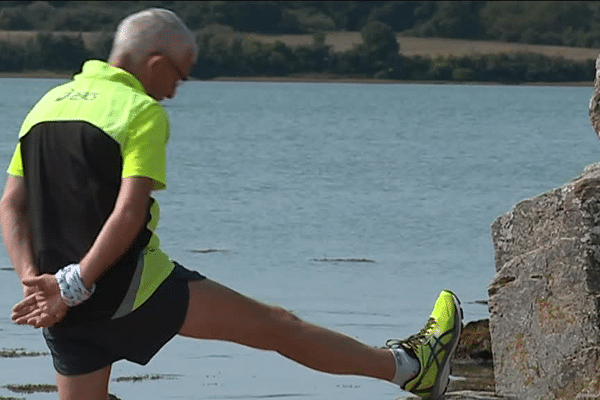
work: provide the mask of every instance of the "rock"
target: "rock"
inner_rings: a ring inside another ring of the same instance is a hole
[[[489,320],[485,320],[473,321],[469,322],[464,326],[457,350],[452,361],[452,367],[451,380],[449,385],[447,398],[463,399],[464,398],[476,398],[474,397],[464,397],[467,392],[471,396],[476,393],[480,398],[485,399],[494,394],[494,375],[492,359],[491,342],[489,328]],[[463,397],[448,397],[451,395]]]
[[[513,398],[509,398],[496,395],[494,392],[475,391],[467,390],[462,391],[457,391],[447,392],[444,397],[445,400],[514,400]],[[422,398],[414,396],[410,396],[405,398],[408,400],[422,400]]]
[[[596,72],[594,82],[594,88],[593,92],[592,97],[589,104],[589,117],[593,128],[598,136],[600,137],[600,55],[595,62]]]
[[[497,395],[522,399],[583,399],[600,398],[600,378],[598,371],[600,360],[600,163],[586,167],[581,176],[565,185],[536,197],[522,201],[509,212],[499,217],[492,225],[496,274],[489,286],[490,327]]]
[[[464,327],[462,333],[454,358],[454,362],[469,362],[469,361],[477,363],[492,363],[492,356],[491,339],[489,329],[489,320],[487,319],[468,322]]]
[[[445,396],[445,400],[508,400],[508,398],[496,395],[494,392],[485,392],[471,391],[468,390],[464,391],[447,392]]]

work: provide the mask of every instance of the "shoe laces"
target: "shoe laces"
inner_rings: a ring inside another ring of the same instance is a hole
[[[435,328],[436,324],[436,320],[430,317],[425,326],[417,333],[412,335],[405,339],[391,339],[387,340],[385,346],[389,348],[398,348],[402,347],[411,349],[413,352],[417,353],[420,346],[426,341],[430,334]]]

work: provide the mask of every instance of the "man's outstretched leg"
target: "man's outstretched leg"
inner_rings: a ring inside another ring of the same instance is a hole
[[[442,394],[445,389],[448,377],[450,358],[456,346],[461,326],[458,302],[450,292],[442,292],[430,320],[422,332],[404,341],[392,341],[387,344],[394,349],[368,346],[340,333],[304,321],[282,308],[266,305],[242,295],[210,280],[190,281],[190,302],[185,321],[180,331],[183,336],[205,339],[226,340],[259,349],[275,351],[312,369],[335,374],[348,374],[366,376],[394,382],[402,387],[410,384],[416,394],[428,397],[426,385],[433,385],[430,392],[436,394],[443,385]],[[451,326],[451,332],[443,332],[441,340],[437,339],[441,331]],[[434,366],[429,358],[430,351],[434,353]]]

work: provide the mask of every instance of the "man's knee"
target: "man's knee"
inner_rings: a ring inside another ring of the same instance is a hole
[[[288,310],[278,306],[270,306],[270,311],[269,316],[270,322],[267,329],[269,331],[265,333],[265,339],[268,339],[270,349],[273,350],[279,351],[289,343],[291,337],[298,334],[302,328],[302,320]]]
[[[275,321],[278,326],[287,327],[285,326],[292,327],[301,323],[302,321],[294,314],[288,310],[282,307],[278,306],[271,306],[271,318]]]

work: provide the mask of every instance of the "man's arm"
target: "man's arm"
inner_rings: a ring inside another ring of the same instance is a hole
[[[7,179],[3,195],[0,201],[0,222],[3,240],[13,267],[17,273],[23,285],[24,299],[20,302],[21,306],[16,315],[13,308],[13,316],[27,316],[26,320],[35,321],[34,327],[50,326],[62,319],[66,313],[68,307],[62,302],[58,302],[52,307],[38,307],[36,299],[36,293],[38,289],[34,286],[30,286],[23,283],[30,279],[34,279],[39,273],[39,269],[34,263],[27,209],[25,184],[22,178],[10,175]]]
[[[79,263],[81,268],[81,276],[86,287],[90,288],[127,250],[131,246],[147,219],[147,209],[153,184],[152,179],[143,177],[123,178],[115,206],[89,251]],[[36,328],[52,326],[65,316],[67,307],[61,296],[60,290],[55,277],[49,274],[44,274],[40,276],[24,278],[23,284],[35,292],[13,307],[12,320],[18,324],[29,324]]]
[[[153,185],[153,180],[145,177],[131,177],[123,179],[121,185],[115,207],[104,225],[89,251],[79,263],[81,268],[81,275],[85,286],[89,289],[130,247],[146,222],[150,195]]]
[[[115,207],[103,227],[90,250],[79,263],[81,267],[82,275],[85,285],[89,287],[126,252],[133,242],[146,221],[148,204],[153,182],[150,178],[140,177],[132,177],[123,179]],[[21,280],[39,275],[39,270],[34,263],[27,213],[25,184],[22,178],[9,175],[3,196],[0,202],[0,223],[2,227],[2,236],[10,259]]]
[[[23,178],[9,175],[7,179],[3,195],[0,201],[0,223],[2,231],[2,237],[10,260],[21,281],[27,278],[33,277],[39,274],[39,270],[35,264],[31,245],[30,228],[28,220],[28,212],[26,202],[26,190]]]

